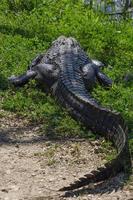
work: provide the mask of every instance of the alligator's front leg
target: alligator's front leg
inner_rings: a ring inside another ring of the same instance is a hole
[[[30,70],[29,69],[26,73],[19,76],[14,76],[14,75],[8,78],[8,79],[10,82],[12,84],[17,87],[18,85],[19,87],[24,85],[30,81],[28,80],[35,78],[35,77],[37,74],[37,72]]]
[[[104,67],[106,66],[100,61],[98,60],[92,60],[92,67],[95,69],[96,77],[100,84],[106,87],[108,87],[112,86],[112,80],[99,70]]]
[[[31,67],[25,74],[18,76],[11,76],[9,79],[10,83],[11,83],[15,86],[22,86],[29,82],[29,80],[35,78],[35,80],[43,84],[47,84],[47,86],[52,87],[50,86],[54,83],[58,76],[59,70],[54,65],[50,64],[42,63],[40,63],[36,65],[32,65],[32,69]]]
[[[38,64],[40,62],[44,55],[42,54],[39,55],[37,55],[31,62],[28,67],[28,71],[25,73],[21,75],[17,76],[12,75],[12,76],[7,79],[11,82],[9,83],[13,84],[15,86],[19,86],[19,87],[24,85],[30,81],[28,80],[35,78],[35,77],[37,74],[38,73],[31,69]]]
[[[105,75],[105,74],[101,72],[99,68],[100,66],[100,60],[99,62],[96,66],[96,64],[94,64],[94,62],[86,64],[86,65],[82,67],[81,71],[85,84],[88,89],[91,89],[94,85],[97,79],[99,83],[103,86],[108,87],[112,86],[112,80]]]
[[[111,87],[112,85],[112,80],[103,73],[99,71],[96,73],[96,75],[97,79],[100,84],[106,87]]]

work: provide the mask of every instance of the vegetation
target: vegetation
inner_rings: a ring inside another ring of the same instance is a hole
[[[1,99],[0,109],[9,110],[18,114],[26,117],[33,121],[44,123],[44,128],[47,134],[63,135],[68,136],[80,136],[93,138],[94,136],[78,123],[74,121],[64,110],[57,105],[53,98],[52,98],[36,87],[34,80],[23,88],[16,89],[9,86],[7,78],[13,74],[19,74],[24,72],[32,59],[38,54],[45,51],[58,36],[62,35],[75,37],[80,43],[90,57],[98,59],[105,63],[107,67],[103,70],[115,81],[111,90],[106,90],[99,86],[93,91],[93,96],[101,102],[104,106],[121,112],[127,123],[129,128],[129,135],[132,153],[133,153],[133,135],[132,128],[133,111],[132,98],[133,88],[131,87],[132,81],[124,82],[124,75],[132,73],[133,67],[133,35],[132,20],[126,20],[119,22],[111,21],[102,14],[96,13],[81,3],[83,1],[67,0],[24,0],[1,0],[0,9],[0,91],[0,101]]]

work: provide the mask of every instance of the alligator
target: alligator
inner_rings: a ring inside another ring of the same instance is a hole
[[[13,85],[17,87],[22,86],[27,83],[32,79],[34,79],[42,85],[44,85],[48,88],[50,93],[54,96],[58,103],[67,109],[67,110],[74,119],[78,120],[94,133],[98,133],[105,137],[105,139],[111,141],[117,151],[117,154],[115,158],[109,162],[108,162],[102,167],[97,168],[97,170],[94,170],[80,178],[76,181],[68,186],[61,188],[60,191],[74,190],[87,185],[90,183],[98,183],[106,180],[111,177],[115,176],[122,171],[126,173],[130,171],[131,167],[131,160],[128,141],[128,129],[120,113],[113,111],[101,106],[91,95],[91,91],[94,86],[97,82],[106,87],[112,87],[112,80],[105,75],[105,74],[101,72],[101,68],[105,65],[102,62],[95,60],[90,59],[80,45],[74,38],[70,37],[61,36],[53,42],[51,47],[49,48],[47,52],[39,55],[34,59],[28,67],[27,72],[22,75],[16,76],[12,76],[8,79]]]

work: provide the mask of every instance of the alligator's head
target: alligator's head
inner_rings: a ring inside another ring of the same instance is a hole
[[[60,61],[61,54],[62,55],[66,53],[71,52],[78,53],[79,50],[81,50],[80,44],[76,41],[77,40],[71,37],[60,36],[60,37],[53,42],[51,47],[48,50],[45,55],[43,60],[42,61],[49,64],[58,64]]]
[[[53,48],[57,49],[58,47],[59,52],[62,53],[62,50],[71,50],[75,48],[81,48],[80,45],[75,38],[69,37],[61,36],[57,38],[52,44],[52,48],[55,49]]]

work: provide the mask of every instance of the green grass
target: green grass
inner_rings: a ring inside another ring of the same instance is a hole
[[[0,94],[1,100],[0,109],[8,110],[24,116],[28,118],[32,121],[36,121],[44,124],[44,129],[47,134],[69,136],[78,136],[94,138],[94,136],[83,127],[79,122],[75,122],[64,110],[57,105],[53,98],[47,95],[36,87],[34,81],[33,81],[28,85],[20,89],[11,88],[8,84],[7,78],[13,74],[20,74],[24,72],[32,59],[38,54],[47,50],[53,40],[62,35],[75,37],[81,44],[87,53],[92,58],[96,58],[104,62],[109,67],[104,70],[115,82],[111,90],[105,90],[99,86],[93,91],[94,97],[100,101],[105,106],[118,111],[121,112],[127,123],[129,128],[130,147],[133,154],[133,109],[133,91],[132,82],[125,83],[123,79],[126,73],[133,73],[133,29],[131,20],[121,21],[120,23],[116,22],[112,22],[99,13],[95,13],[87,7],[83,6],[80,1],[64,0],[49,0],[45,1],[37,0],[27,0],[29,1],[16,0],[12,3],[6,0],[2,0],[0,6]]]

